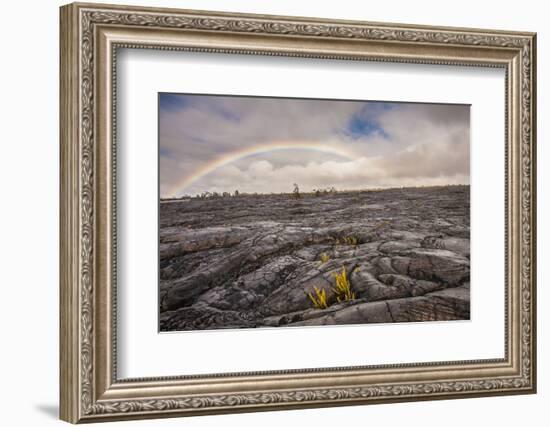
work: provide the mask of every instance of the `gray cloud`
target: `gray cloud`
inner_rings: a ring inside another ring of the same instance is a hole
[[[314,100],[180,95],[181,103],[160,104],[160,182],[162,196],[200,193],[204,191],[238,191],[263,193],[291,191],[293,182],[298,182],[305,192],[319,187],[334,186],[340,189],[354,189],[376,187],[469,183],[469,106],[457,105]],[[296,149],[259,154],[243,158],[213,170],[185,188],[179,188],[178,184],[199,171],[212,161],[244,148],[281,141],[315,143],[344,150],[351,154],[350,159],[308,150]]]

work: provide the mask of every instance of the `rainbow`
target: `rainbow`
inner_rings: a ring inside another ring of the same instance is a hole
[[[184,179],[175,184],[169,192],[167,197],[176,197],[184,190],[203,177],[219,168],[227,165],[239,160],[250,156],[278,151],[289,150],[306,150],[319,152],[343,157],[350,160],[354,158],[353,154],[350,151],[325,144],[320,143],[300,142],[276,142],[274,143],[260,144],[230,152],[212,160],[196,170],[191,175],[187,175]]]

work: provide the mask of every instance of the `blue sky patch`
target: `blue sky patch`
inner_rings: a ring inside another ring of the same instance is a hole
[[[175,94],[161,93],[159,97],[159,104],[160,110],[173,112],[180,111],[186,108],[188,108],[191,103],[190,97],[182,95]]]
[[[346,135],[354,139],[358,139],[377,135],[387,139],[389,138],[389,134],[380,124],[378,120],[379,113],[395,108],[395,104],[389,103],[368,103],[350,119],[344,131]]]
[[[354,139],[358,139],[363,137],[367,137],[377,135],[381,136],[385,138],[389,138],[388,134],[376,121],[367,119],[363,117],[359,117],[355,116],[350,120],[346,133]]]

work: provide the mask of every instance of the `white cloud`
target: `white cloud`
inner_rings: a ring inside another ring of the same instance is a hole
[[[335,186],[338,190],[404,186],[462,184],[469,184],[469,171],[462,158],[468,153],[454,150],[446,144],[433,144],[411,147],[390,157],[382,156],[369,158],[362,157],[349,161],[310,162],[304,165],[292,165],[276,167],[264,159],[251,162],[246,169],[242,170],[234,166],[226,166],[205,176],[191,187],[192,193],[199,193],[203,191],[232,192],[237,189],[241,192],[279,193],[292,191],[294,181],[298,183],[302,191],[306,191]]]
[[[166,155],[161,157],[161,195],[169,194],[176,184],[193,175],[211,161],[243,148],[278,141],[301,141],[321,143],[344,149],[353,154],[351,160],[300,150],[290,150],[247,157],[208,173],[186,188],[178,189],[178,194],[194,194],[204,191],[232,191],[268,193],[289,192],[296,181],[304,192],[315,188],[335,186],[339,189],[354,189],[376,187],[469,183],[469,106],[422,104],[394,104],[394,108],[368,108],[368,103],[358,102],[222,97],[196,97],[190,107],[177,111],[160,111],[160,146]],[[349,131],[351,120],[361,114],[381,128],[385,134],[379,132],[351,135]]]

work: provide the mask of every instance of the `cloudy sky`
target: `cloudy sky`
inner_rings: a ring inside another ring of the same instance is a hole
[[[263,193],[292,192],[294,182],[304,191],[335,186],[337,190],[469,183],[469,126],[470,106],[464,105],[430,104],[276,98],[173,94],[161,93],[159,97],[159,116],[160,184],[161,198],[197,194],[205,191]]]

